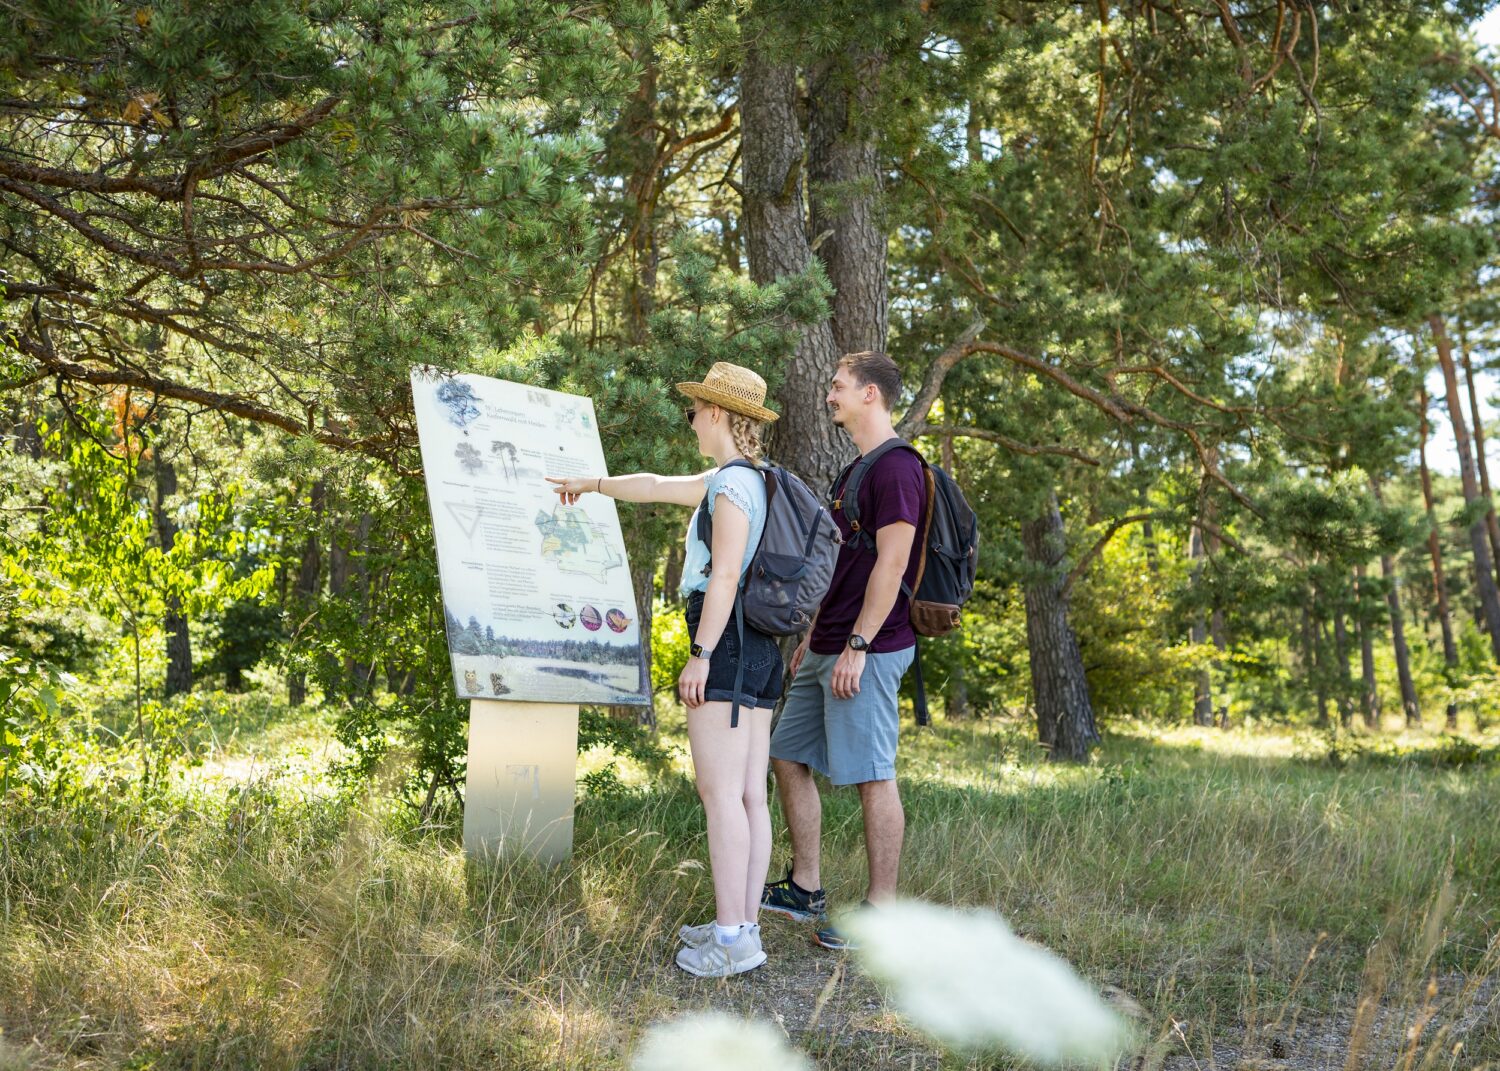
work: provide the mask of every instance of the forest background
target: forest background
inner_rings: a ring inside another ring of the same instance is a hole
[[[1178,726],[1194,726],[1190,751],[1276,755],[1341,777],[1352,767],[1438,770],[1453,793],[1492,805],[1500,703],[1500,539],[1486,455],[1499,333],[1500,94],[1494,13],[1486,0],[1256,3],[758,2],[559,4],[330,0],[235,3],[22,0],[0,11],[0,432],[0,860],[6,908],[62,919],[48,869],[100,845],[157,844],[185,804],[244,823],[246,785],[271,794],[267,821],[284,834],[290,788],[254,765],[300,766],[318,806],[372,810],[392,843],[450,851],[462,795],[467,704],[454,694],[406,377],[418,362],[573,391],[594,398],[611,472],[690,470],[695,459],[671,385],[725,358],[760,370],[781,413],[769,453],[820,488],[853,452],[823,413],[823,391],[840,353],[885,348],[906,371],[897,427],[958,478],[981,516],[980,580],[961,633],[923,645],[938,734],[917,745],[1090,792],[1177,752]],[[675,676],[687,652],[677,588],[684,517],[670,508],[621,507],[657,697],[653,709],[583,712],[584,799],[625,813],[677,792]],[[1494,852],[1429,816],[1434,853],[1373,916],[1500,889]],[[0,977],[31,996],[0,1012],[0,1027],[58,1023],[39,978],[63,951],[39,930],[0,954]],[[1459,929],[1471,970],[1495,934],[1494,899]],[[1250,764],[1235,784],[1251,798],[1273,768]],[[1056,831],[1078,850],[1104,826]]]

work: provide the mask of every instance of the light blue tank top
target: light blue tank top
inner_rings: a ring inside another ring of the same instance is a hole
[[[764,477],[757,471],[740,465],[714,470],[705,480],[710,517],[714,516],[722,498],[726,498],[743,511],[749,520],[748,540],[739,573],[742,578],[754,555],[764,528],[767,506]],[[679,593],[684,596],[694,591],[706,591],[708,579],[706,572],[710,559],[710,548],[698,537],[697,523],[700,506],[694,512],[687,527],[684,563]]]

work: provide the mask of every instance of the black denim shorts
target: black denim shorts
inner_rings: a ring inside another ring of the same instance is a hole
[[[744,632],[744,649],[742,653],[733,613],[711,655],[704,697],[706,702],[731,702],[735,699],[734,683],[742,658],[744,663],[739,695],[740,707],[773,707],[781,696],[784,671],[782,658],[775,639],[746,624]],[[695,642],[704,599],[703,592],[692,592],[688,597],[685,615],[691,641]]]

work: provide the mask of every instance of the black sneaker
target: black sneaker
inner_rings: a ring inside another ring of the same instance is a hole
[[[826,897],[823,889],[808,892],[795,885],[792,879],[792,869],[789,868],[783,880],[765,884],[761,905],[762,909],[801,921],[813,920],[826,913]]]
[[[859,946],[847,933],[833,924],[825,913],[818,918],[818,925],[812,939],[814,944],[823,948],[838,951],[856,951]],[[857,910],[862,911],[870,910],[873,905],[867,900],[861,902]]]

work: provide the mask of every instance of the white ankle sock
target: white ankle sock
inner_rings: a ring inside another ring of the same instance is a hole
[[[739,937],[743,931],[744,923],[726,927],[715,923],[715,935],[717,943],[724,946],[732,945]]]

